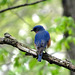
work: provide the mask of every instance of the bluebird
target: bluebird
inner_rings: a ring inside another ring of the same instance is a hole
[[[36,26],[32,28],[34,29],[30,30],[33,31],[36,33],[35,37],[34,44],[37,50],[38,60],[40,63],[42,58],[43,54],[43,50],[44,52],[47,46],[47,48],[51,45],[51,41],[50,36],[48,32],[48,31],[45,30],[43,26],[39,25]]]

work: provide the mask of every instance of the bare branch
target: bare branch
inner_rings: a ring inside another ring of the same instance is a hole
[[[38,50],[31,49],[26,46],[23,44],[19,42],[10,35],[11,34],[5,33],[4,36],[4,38],[0,38],[0,44],[7,44],[17,48],[21,51],[25,52],[29,55],[37,57],[37,53],[35,52]],[[47,61],[51,64],[55,64],[66,68],[70,70],[75,72],[75,66],[73,64],[66,60],[62,60],[50,55],[47,53],[43,53],[43,58],[42,59]]]
[[[34,5],[44,1],[47,1],[45,0],[41,0],[33,3],[28,3],[27,5],[27,3],[16,6],[11,7],[1,10],[0,9],[0,13],[2,13],[6,11],[18,8],[26,6]]]

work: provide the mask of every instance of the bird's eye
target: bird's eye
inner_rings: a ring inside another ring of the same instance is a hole
[[[38,28],[34,28],[34,31],[38,30],[36,29]]]

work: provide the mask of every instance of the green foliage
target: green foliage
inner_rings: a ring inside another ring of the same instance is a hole
[[[7,0],[1,0],[0,3],[0,5],[5,5],[7,2]]]
[[[36,59],[32,59],[29,63],[30,70],[31,68],[32,70],[35,66],[37,62],[37,60]]]
[[[19,57],[16,57],[14,61],[15,61],[14,66],[17,67],[21,66],[21,63],[19,61]]]
[[[72,33],[72,27],[75,26],[74,21],[71,17],[64,17],[60,18],[60,17],[56,19],[55,18],[55,22],[59,23],[58,24],[56,28],[56,32],[57,30],[58,32],[61,31],[63,33],[69,32],[68,33],[70,36]]]
[[[0,64],[2,64],[6,61],[8,56],[8,52],[3,48],[0,48]]]
[[[75,28],[74,20],[70,17],[64,17],[66,16],[62,17],[59,17],[55,19],[55,23],[56,21],[57,23],[56,29],[55,29],[58,34],[59,32],[65,34],[67,33],[69,36],[69,37],[61,39],[58,43],[56,47],[56,49],[61,49],[62,47],[61,48],[62,44],[66,46],[65,47],[68,49],[70,49],[69,44],[69,43],[74,42],[75,42],[74,40],[75,38],[70,35],[73,35],[74,33],[72,28]]]

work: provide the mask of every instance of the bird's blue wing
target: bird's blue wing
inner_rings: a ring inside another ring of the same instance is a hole
[[[43,41],[45,45],[44,45],[46,48],[46,45],[50,38],[50,36],[48,32],[44,30],[45,31],[42,31],[38,32],[35,36],[35,41],[33,42],[37,45],[35,46],[40,46]]]

